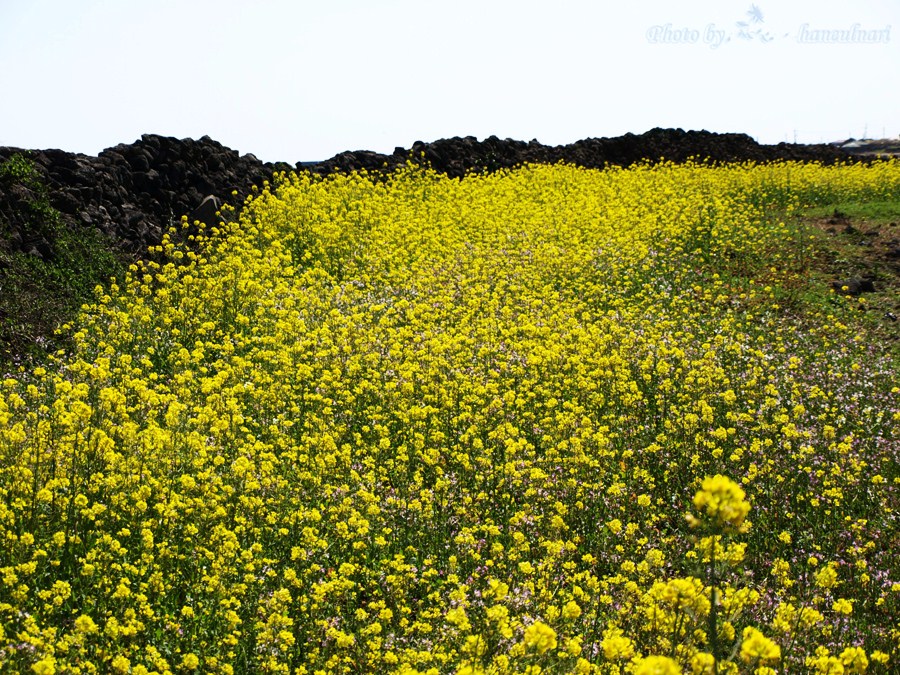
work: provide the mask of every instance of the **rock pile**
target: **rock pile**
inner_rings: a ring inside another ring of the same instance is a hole
[[[126,253],[140,255],[149,246],[157,243],[171,222],[177,222],[183,214],[191,214],[208,195],[216,195],[220,202],[240,203],[254,184],[259,184],[277,169],[290,167],[264,164],[252,155],[242,155],[207,137],[181,140],[153,135],[146,135],[131,145],[121,144],[103,151],[96,157],[55,150],[22,151],[16,148],[0,148],[0,164],[16,153],[23,153],[33,162],[49,191],[51,205],[59,211],[67,225],[74,227],[93,227],[110,236]],[[0,194],[0,232],[15,249],[26,246],[39,251],[47,247],[33,241],[33,233],[23,231],[28,219],[16,207],[12,195]]]
[[[601,168],[606,165],[628,166],[645,160],[656,161],[663,159],[681,163],[692,157],[700,161],[726,162],[792,160],[830,163],[850,159],[850,153],[830,145],[801,145],[782,143],[775,145],[761,145],[745,134],[718,134],[705,131],[688,131],[658,128],[639,135],[632,134],[611,138],[591,138],[560,146],[545,146],[534,140],[526,142],[492,136],[482,141],[473,137],[442,139],[429,143],[415,142],[411,149],[397,148],[391,156],[366,151],[345,152],[323,162],[305,167],[319,173],[366,169],[394,168],[410,158],[418,162],[424,160],[437,170],[458,178],[469,171],[492,171],[526,162],[551,163],[562,161],[589,168]]]

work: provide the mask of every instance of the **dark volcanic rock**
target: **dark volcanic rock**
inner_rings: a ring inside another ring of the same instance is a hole
[[[873,280],[869,279],[855,278],[850,279],[833,281],[831,285],[833,289],[839,293],[855,296],[861,295],[863,293],[875,292],[875,288]]]
[[[410,160],[416,163],[428,163],[438,171],[454,177],[460,177],[471,171],[493,171],[526,163],[554,163],[562,161],[589,168],[601,168],[607,165],[627,166],[643,161],[657,162],[663,160],[682,162],[692,158],[697,161],[716,162],[795,160],[831,163],[851,159],[851,154],[830,145],[797,145],[782,143],[775,145],[761,145],[745,134],[718,134],[705,131],[684,131],[680,129],[655,129],[639,135],[629,134],[620,137],[586,139],[564,146],[545,146],[534,140],[526,142],[492,136],[480,141],[473,137],[442,139],[429,143],[415,142],[409,151],[397,147],[390,156],[366,151],[344,152],[328,160],[316,164],[298,163],[297,169],[308,169],[320,174],[327,174],[335,171],[393,169]]]
[[[93,157],[56,150],[24,151],[14,148],[0,148],[0,163],[19,151],[31,158],[49,190],[51,203],[72,227],[96,226],[118,242],[123,252],[140,256],[150,246],[158,243],[162,233],[184,214],[192,214],[207,195],[214,195],[220,204],[229,203],[237,207],[253,186],[271,177],[275,167],[248,155],[242,156],[207,137],[197,140],[146,135],[131,145],[120,144]],[[15,195],[0,194],[0,217],[5,216],[9,239],[27,239],[18,232]],[[208,208],[203,211],[204,220],[215,218]]]

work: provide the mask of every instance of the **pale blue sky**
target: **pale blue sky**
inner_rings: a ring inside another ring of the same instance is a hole
[[[601,0],[456,0],[452,2],[327,0],[0,0],[0,144],[31,148],[53,147],[92,154],[147,133],[196,138],[206,134],[226,145],[269,161],[320,160],[350,148],[391,152],[394,147],[456,135],[498,136],[556,144],[664,127],[746,132],[761,142],[816,142],[863,136],[900,136],[900,90],[896,70],[900,62],[900,0],[817,1],[637,0],[628,6]]]

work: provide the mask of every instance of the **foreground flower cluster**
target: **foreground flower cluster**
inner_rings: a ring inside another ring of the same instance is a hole
[[[74,328],[76,348],[42,369],[7,377],[0,388],[0,672],[69,673],[661,673],[889,672],[900,664],[900,546],[898,522],[900,398],[895,359],[855,331],[855,301],[827,294],[812,302],[803,260],[814,249],[791,215],[804,203],[900,198],[900,163],[826,168],[818,165],[661,166],[592,171],[566,166],[535,166],[454,180],[414,167],[389,175],[283,176],[208,232],[186,224],[85,313]]]

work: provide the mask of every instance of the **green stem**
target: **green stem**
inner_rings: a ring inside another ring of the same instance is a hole
[[[710,550],[710,562],[709,573],[710,595],[709,629],[712,655],[714,659],[713,664],[713,675],[717,675],[718,671],[719,648],[717,630],[717,597],[715,563],[715,548],[716,542],[715,535],[713,535]]]

